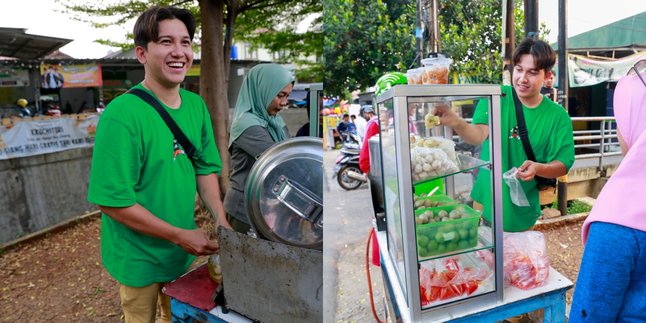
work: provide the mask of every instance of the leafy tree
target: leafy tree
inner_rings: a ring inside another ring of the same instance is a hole
[[[377,79],[385,73],[391,71],[405,70],[412,62],[416,54],[414,33],[415,9],[415,0],[388,1],[394,5],[388,6],[384,0],[324,0],[324,72],[325,92],[329,95],[340,95],[347,91],[366,88],[373,85]]]
[[[324,26],[325,89],[328,94],[337,95],[344,93],[344,90],[364,89],[373,85],[378,78],[387,72],[395,70],[403,72],[414,63],[415,53],[415,33],[416,1],[381,0],[376,2],[359,0],[355,1],[345,0],[338,1],[324,0],[324,6],[333,10],[324,10]],[[453,59],[451,70],[461,77],[468,77],[479,83],[502,83],[502,0],[438,0],[438,16],[440,32],[440,52]],[[524,24],[523,1],[516,0],[514,12],[515,32],[516,44],[524,38],[523,28]],[[548,31],[543,23],[539,30],[541,35],[545,35]],[[424,18],[430,17],[430,13],[423,13]],[[425,8],[429,0],[423,0]]]
[[[499,84],[502,80],[502,13],[502,0],[440,0],[438,17],[440,28],[442,51],[454,60],[452,69],[457,75],[470,77],[479,83],[492,83]],[[514,5],[515,44],[519,42],[525,37],[523,29],[524,25],[523,1],[515,0]],[[540,29],[542,36],[547,31],[543,23]]]
[[[273,25],[278,20],[292,22],[302,19],[301,15],[322,11],[322,6],[318,1],[310,0],[303,1],[289,0],[187,0],[183,1],[161,0],[127,0],[120,3],[98,3],[79,0],[55,0],[63,5],[67,13],[71,14],[73,19],[88,22],[93,26],[99,28],[117,24],[121,25],[134,18],[152,5],[175,5],[189,9],[194,13],[199,27],[196,36],[201,39],[200,94],[209,108],[214,128],[215,138],[223,164],[223,168],[220,182],[221,192],[225,192],[229,185],[230,157],[228,151],[229,127],[229,105],[227,93],[231,50],[235,34],[238,38],[255,39],[251,32],[256,30],[254,26],[271,26],[271,32],[265,38],[257,36],[256,44],[261,44],[263,40],[269,39],[269,48],[279,48],[274,44],[280,44],[290,52],[291,57],[298,57],[300,53],[317,55],[321,54],[311,49],[322,45],[322,34],[320,28],[313,28],[303,36],[295,35],[291,24]],[[116,44],[99,39],[100,43],[128,48],[134,45]],[[251,34],[239,35],[238,29]]]

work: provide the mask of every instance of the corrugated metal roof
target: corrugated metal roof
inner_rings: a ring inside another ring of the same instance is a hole
[[[637,50],[646,48],[646,11],[636,15],[622,19],[604,26],[568,38],[567,45],[569,51],[583,51],[588,50],[593,51],[626,49],[635,49]],[[555,43],[551,45],[556,51],[558,48],[558,43]]]
[[[37,35],[27,34],[23,28],[4,28],[0,27],[0,56],[11,57],[21,59],[40,59],[64,46],[73,40],[67,39]]]

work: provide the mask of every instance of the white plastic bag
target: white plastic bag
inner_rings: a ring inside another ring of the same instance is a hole
[[[516,176],[518,169],[515,167],[513,167],[503,174],[503,178],[508,187],[509,187],[510,195],[512,202],[513,203],[518,206],[530,206],[526,196],[521,184]]]

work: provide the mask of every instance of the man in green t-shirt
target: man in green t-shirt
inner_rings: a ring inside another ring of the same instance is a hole
[[[534,225],[540,214],[539,193],[536,184],[535,176],[554,178],[567,174],[574,161],[574,145],[571,119],[563,108],[540,93],[545,78],[551,75],[556,56],[552,48],[543,41],[531,38],[527,38],[517,46],[512,59],[513,69],[512,86],[502,86],[500,128],[501,126],[502,171],[505,172],[513,167],[519,168],[517,175],[530,206],[518,206],[512,203],[508,186],[503,184],[503,227],[505,231],[523,231],[529,229]],[[453,129],[465,142],[476,145],[482,144],[481,160],[490,160],[488,129],[489,116],[486,102],[477,106],[471,125],[445,106],[438,108],[436,113],[439,117],[442,124]],[[479,172],[471,194],[473,199],[483,205],[483,215],[487,220],[491,220],[491,197],[490,170],[483,167]],[[537,161],[528,160],[519,135],[514,102],[512,93],[515,90],[521,102],[529,139]]]
[[[169,128],[154,108],[135,95],[124,94],[114,99],[105,109],[98,124],[92,161],[88,200],[98,205],[102,212],[101,243],[102,260],[106,269],[120,284],[120,296],[126,322],[155,322],[157,302],[161,305],[162,321],[171,321],[170,300],[161,293],[162,283],[174,280],[184,273],[196,256],[214,254],[218,249],[217,244],[209,239],[205,232],[197,228],[194,219],[194,202],[197,191],[216,221],[216,227],[221,225],[230,229],[220,198],[217,173],[221,171],[221,162],[215,143],[210,117],[204,102],[197,94],[181,89],[180,85],[193,61],[192,42],[195,30],[195,19],[188,10],[171,7],[155,7],[142,12],[134,25],[134,34],[137,60],[144,65],[145,75],[143,81],[134,87],[152,95],[170,115],[195,148],[194,159],[190,159]]]

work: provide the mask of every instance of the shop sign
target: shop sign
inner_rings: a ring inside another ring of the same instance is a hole
[[[615,82],[627,74],[630,68],[638,61],[646,58],[646,51],[628,56],[617,60],[609,61],[593,59],[585,56],[571,54],[567,56],[569,60],[568,66],[569,86],[574,87],[590,86],[604,82]]]
[[[71,65],[49,64],[42,63],[41,66],[41,88],[47,89],[66,88],[93,87],[97,87],[102,86],[102,75],[101,66],[98,64],[79,64]]]
[[[24,69],[18,69],[7,66],[3,67],[0,67],[0,87],[22,87],[29,86],[29,75],[28,70]]]
[[[24,121],[18,122],[11,128],[7,128],[0,126],[0,160],[31,156],[62,151],[72,149],[86,147],[92,147],[94,144],[94,138],[99,117],[98,115],[90,115],[84,119],[64,118],[60,118],[44,120]]]

